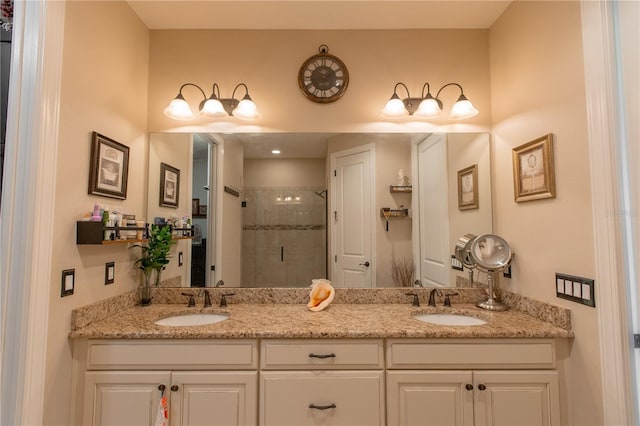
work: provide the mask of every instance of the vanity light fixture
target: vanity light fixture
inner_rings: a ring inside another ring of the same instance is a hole
[[[244,83],[240,83],[234,88],[231,98],[221,98],[219,88],[216,83],[213,84],[211,96],[207,98],[205,93],[198,85],[191,83],[186,83],[181,86],[177,95],[164,110],[164,114],[168,117],[176,120],[185,121],[192,120],[195,116],[191,108],[185,99],[182,93],[183,89],[187,86],[192,86],[198,89],[203,96],[203,100],[199,103],[199,113],[204,116],[212,118],[224,118],[229,116],[233,116],[243,120],[256,120],[259,116],[256,105],[252,100],[249,94],[247,85]],[[235,99],[236,90],[241,87],[245,89],[245,96],[240,100]]]
[[[281,154],[281,151],[278,149],[273,149],[271,152],[272,154],[277,155]]]
[[[460,89],[461,93],[451,110],[450,115],[450,119],[459,120],[469,118],[478,114],[479,112],[471,103],[464,94],[462,86],[457,83],[448,83],[441,87],[437,92],[435,98],[430,94],[430,86],[428,82],[423,85],[421,98],[412,98],[406,85],[399,81],[394,87],[394,92],[382,111],[383,115],[390,118],[398,118],[409,115],[421,118],[427,118],[434,117],[440,114],[443,106],[442,102],[439,98],[440,93],[445,87],[452,86],[456,86]],[[397,93],[399,86],[403,86],[407,93],[407,97],[401,100]],[[425,88],[428,90],[425,96]]]

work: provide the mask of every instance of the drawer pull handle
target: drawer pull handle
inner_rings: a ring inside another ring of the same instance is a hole
[[[337,407],[335,403],[333,403],[329,405],[316,405],[312,403],[313,404],[309,404],[309,408],[313,409],[322,410],[333,409]]]
[[[470,391],[474,389],[472,388],[474,388],[472,384],[468,384],[465,386],[466,390]]]
[[[482,391],[483,391],[487,388],[486,387],[484,384],[480,384],[479,386],[478,384],[478,389]]]
[[[177,392],[179,389],[178,385],[172,385],[170,389],[172,390],[170,391]]]
[[[336,354],[335,353],[325,354],[317,354],[311,353],[307,356],[310,358],[318,358],[322,359],[331,358],[335,358],[336,356]]]

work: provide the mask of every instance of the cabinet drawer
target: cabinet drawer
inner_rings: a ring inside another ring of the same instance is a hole
[[[556,368],[555,344],[554,340],[510,340],[489,340],[472,342],[463,340],[458,341],[452,340],[387,340],[387,368],[394,369],[420,368],[425,369],[458,368],[491,369]]]
[[[272,340],[264,340],[261,347],[261,369],[375,369],[384,367],[384,354],[381,340],[360,341],[330,340],[304,340],[300,341]]]
[[[265,372],[261,374],[260,405],[260,424],[264,426],[309,425],[353,426],[364,425],[368,426],[383,425],[385,417],[384,400],[384,380],[382,371],[314,371],[312,372]]]
[[[87,370],[116,370],[163,368],[169,368],[173,370],[188,369],[256,369],[258,364],[257,342],[252,340],[219,341],[215,342],[198,340],[161,340],[157,341],[143,340],[117,340],[97,340],[87,342]]]

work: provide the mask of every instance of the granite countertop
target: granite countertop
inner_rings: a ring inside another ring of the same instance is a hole
[[[452,307],[413,307],[409,304],[364,304],[334,303],[321,312],[310,312],[304,304],[267,304],[239,303],[223,308],[204,308],[200,305],[194,308],[188,308],[183,304],[156,304],[146,307],[136,306],[73,330],[69,336],[73,339],[89,338],[112,339],[120,338],[133,339],[159,339],[214,338],[218,339],[243,338],[564,338],[573,337],[572,331],[515,310],[503,312],[491,312],[477,308],[472,304],[459,304]],[[200,326],[161,326],[153,323],[159,319],[171,316],[204,312],[229,314],[229,319],[222,322]],[[427,324],[411,317],[423,313],[463,313],[483,319],[488,324],[472,326],[447,326]]]

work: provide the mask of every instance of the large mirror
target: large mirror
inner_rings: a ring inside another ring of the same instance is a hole
[[[227,287],[307,287],[314,278],[329,278],[338,287],[391,287],[411,284],[418,278],[426,285],[443,286],[464,285],[467,273],[452,268],[451,259],[457,239],[465,233],[492,233],[489,138],[487,133],[423,134],[326,133],[210,134],[155,133],[150,135],[147,220],[152,223],[158,218],[190,219],[195,229],[194,239],[178,241],[172,261],[163,274],[164,286],[212,286],[221,278]],[[161,206],[162,163],[179,171],[178,206]]]

